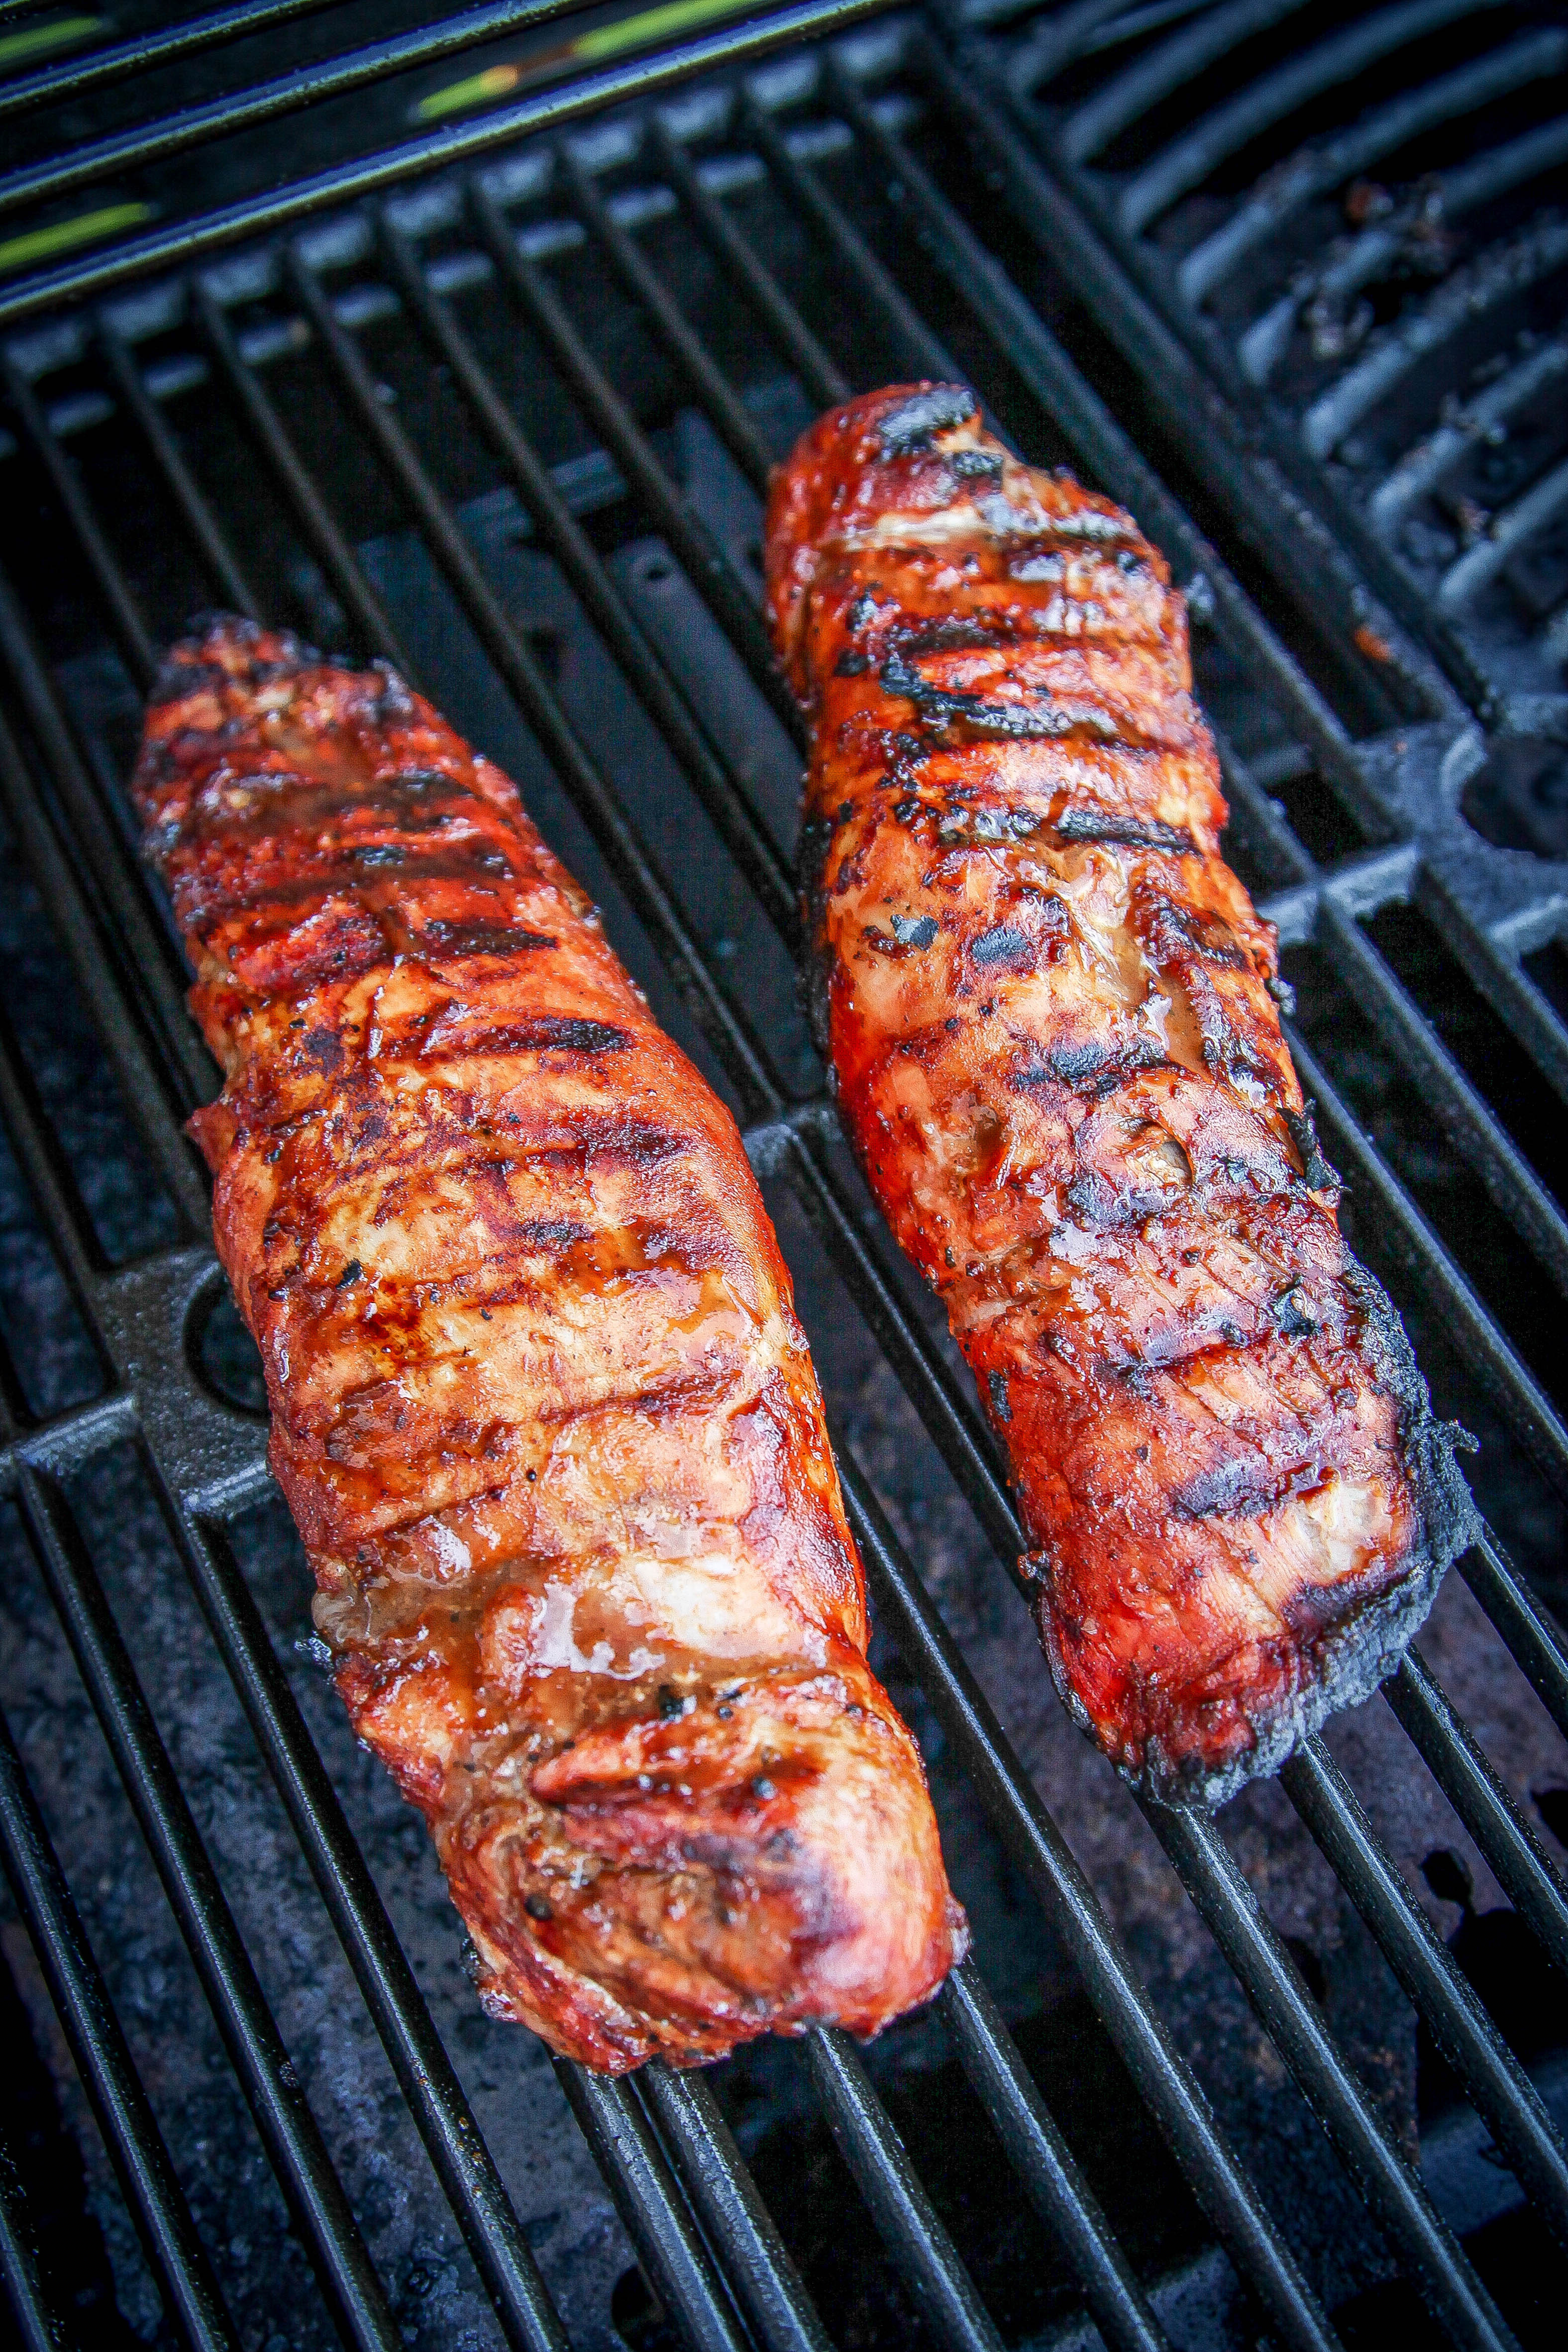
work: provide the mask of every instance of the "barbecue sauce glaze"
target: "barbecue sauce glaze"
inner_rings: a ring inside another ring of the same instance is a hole
[[[1005,455],[963,387],[924,384],[872,393],[821,418],[773,478],[766,551],[774,641],[814,728],[802,845],[814,1019],[848,1133],[899,1242],[942,1299],[1010,1470],[1028,1546],[1022,1562],[1053,1674],[1068,1706],[1129,1778],[1163,1798],[1217,1802],[1391,1671],[1474,1523],[1468,1499],[1394,1313],[1338,1233],[1336,1195],[1280,1031],[1277,940],[1218,853],[1226,814],[1214,746],[1192,698],[1184,608],[1161,557],[1110,501]]]
[[[947,1887],[918,1751],[867,1664],[864,1591],[787,1274],[732,1119],[650,1013],[603,938],[597,915],[528,823],[513,785],[394,675],[323,663],[286,636],[223,619],[170,655],[150,710],[134,792],[198,977],[191,1003],[226,1075],[222,1096],[192,1122],[214,1173],[216,1245],[267,1372],[272,1465],[303,1537],[319,1590],[314,1611],[355,1729],[426,1817],[475,1948],[483,2000],[589,2064],[617,2073],[659,2052],[679,2065],[709,2059],[759,2033],[834,2021],[866,2035],[934,1992],[967,1937]]]

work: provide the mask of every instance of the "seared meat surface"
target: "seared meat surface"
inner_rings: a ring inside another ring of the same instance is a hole
[[[530,825],[512,785],[393,675],[326,665],[287,637],[227,619],[171,653],[151,709],[134,790],[198,977],[191,1001],[226,1082],[193,1125],[215,1174],[216,1244],[267,1371],[273,1466],[304,1538],[319,1590],[314,1610],[354,1727],[426,1817],[475,1948],[485,2004],[600,2069],[705,2061],[761,2032],[834,2021],[865,2035],[933,1992],[963,1944],[916,1748],[867,1664],[863,1580],[826,1437],[821,1399],[776,1243],[732,1119],[651,1015],[604,940],[596,914]]]
[[[1016,464],[983,427],[967,390],[923,384],[874,393],[823,417],[774,479],[766,550],[774,639],[815,730],[802,850],[811,932],[813,1013],[850,1137],[900,1244],[942,1297],[1013,1475],[1043,1642],[1065,1702],[1128,1776],[1159,1796],[1216,1802],[1392,1669],[1473,1522],[1468,1497],[1390,1303],[1341,1240],[1335,1180],[1321,1157],[1280,1028],[1276,940],[1218,853],[1226,814],[1213,745],[1192,698],[1184,611],[1164,563],[1127,515],[1068,478]]]

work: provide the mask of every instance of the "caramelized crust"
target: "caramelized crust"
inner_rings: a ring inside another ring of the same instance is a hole
[[[1392,1307],[1340,1238],[1336,1200],[1280,1031],[1276,941],[1217,848],[1226,816],[1214,748],[1192,698],[1184,611],[1163,562],[1126,514],[1068,478],[1017,465],[983,428],[967,390],[922,384],[871,394],[821,419],[774,479],[766,550],[774,639],[815,730],[801,852],[811,929],[813,1014],[850,1137],[900,1244],[943,1299],[1016,1486],[1042,1638],[1064,1701],[1128,1776],[1160,1796],[1217,1802],[1391,1670],[1473,1524],[1468,1498]]]
[[[171,655],[150,712],[134,791],[198,976],[192,1004],[226,1075],[222,1097],[192,1122],[214,1172],[216,1245],[267,1370],[272,1465],[303,1536],[319,1588],[314,1610],[355,1728],[426,1818],[475,1948],[485,2005],[600,2069],[707,2060],[761,2032],[834,2021],[866,2035],[934,1991],[967,1937],[946,1885],[918,1751],[867,1665],[863,1580],[827,1445],[820,1395],[773,1234],[731,1116],[650,1016],[584,898],[526,819],[512,784],[389,672],[351,673],[250,625],[224,619]]]

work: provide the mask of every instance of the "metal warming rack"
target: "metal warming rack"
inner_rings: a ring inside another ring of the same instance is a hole
[[[1011,1500],[978,1415],[880,1244],[833,1145],[826,1097],[782,1074],[732,969],[703,940],[640,830],[635,793],[605,773],[553,688],[542,647],[510,615],[437,475],[440,459],[365,354],[363,321],[394,314],[419,363],[440,376],[775,929],[796,946],[795,898],[785,857],[669,660],[460,319],[459,245],[523,325],[778,721],[799,742],[799,721],[767,656],[754,581],[686,497],[655,437],[513,224],[516,205],[544,191],[624,289],[745,483],[759,491],[774,452],[613,194],[617,174],[658,184],[815,409],[862,381],[734,215],[738,156],[905,373],[966,378],[1049,419],[1066,455],[1130,508],[1371,845],[1320,866],[1246,760],[1225,747],[1235,840],[1288,944],[1311,944],[1349,986],[1513,1230],[1560,1290],[1568,1287],[1563,1214],[1363,926],[1390,902],[1416,902],[1439,924],[1548,1085],[1568,1085],[1568,1032],[1521,961],[1557,934],[1565,870],[1477,840],[1459,807],[1490,751],[1524,723],[1454,617],[1490,580],[1473,565],[1436,616],[1406,560],[1274,411],[1267,427],[1167,260],[1135,248],[1156,205],[1199,168],[1159,157],[1126,177],[1132,197],[1085,178],[1094,140],[1041,124],[1039,93],[1115,11],[1080,4],[1035,21],[1019,44],[992,13],[959,26],[902,18],[874,41],[822,39],[870,12],[865,0],[813,0],[264,186],[0,289],[5,390],[20,461],[45,479],[96,602],[96,622],[143,690],[155,669],[154,632],[51,400],[50,373],[85,365],[133,436],[213,593],[254,612],[247,559],[220,502],[199,480],[137,345],[176,320],[202,358],[358,646],[394,661],[442,698],[356,554],[333,487],[268,386],[265,356],[235,313],[260,289],[280,300],[654,945],[725,1078],[755,1165],[797,1198],[1004,1566],[1019,1542]],[[383,2283],[300,2081],[67,1496],[67,1480],[110,1449],[134,1445],[410,2110],[510,2345],[562,2347],[568,2338],[276,1651],[229,1532],[265,1490],[262,1433],[199,1376],[189,1335],[214,1294],[205,1186],[181,1126],[213,1087],[182,1003],[183,978],[109,793],[85,757],[44,656],[26,581],[0,579],[0,803],[184,1237],[112,1268],[105,1260],[10,1027],[0,1021],[0,1106],[17,1160],[102,1366],[93,1402],[38,1423],[3,1364],[6,1484],[292,2216],[343,2340],[379,2352],[402,2342]],[[877,1616],[1079,1972],[1089,2000],[1277,2343],[1326,2352],[1338,2339],[847,1449],[839,1450]],[[569,2065],[557,2070],[658,2298],[703,2352],[755,2343],[780,2352],[829,2341],[703,2076],[653,2066],[611,2084]],[[1147,1808],[1147,1820],[1389,2243],[1453,2342],[1485,2348],[1512,2343],[1488,2290],[1334,2039],[1228,1844],[1223,1821]],[[0,1730],[0,1825],[8,1875],[175,2335],[219,2348],[239,2340],[10,1732]],[[1568,2148],[1321,1743],[1308,1745],[1284,1786],[1482,2119],[1544,2230],[1568,2249]],[[1155,2352],[1163,2299],[1134,2275],[972,1961],[941,1999],[942,2026],[1037,2212],[1079,2279],[1107,2346]],[[1304,1041],[1291,1038],[1325,1140],[1366,1229],[1433,1310],[1519,1447],[1568,1495],[1568,1430]],[[195,151],[556,12],[494,6],[338,55],[0,177],[0,211]],[[801,2054],[831,2132],[934,2341],[980,2348],[1001,2343],[856,2048],[819,2032]],[[1140,450],[1025,290],[1031,247],[1073,274],[1078,297],[1134,374],[1155,426],[1184,436],[1197,488],[1299,604],[1313,609],[1374,723],[1355,730]],[[1560,1968],[1568,1968],[1568,1888],[1474,1738],[1413,1654],[1385,1698],[1517,1910]],[[0,120],[321,11],[293,5],[237,7],[0,86]],[[1568,1651],[1489,1534],[1460,1574],[1561,1730],[1568,1737]],[[1143,11],[1187,41],[1177,65],[1102,88],[1095,135],[1120,133],[1248,28],[1284,18],[1284,5]],[[0,2148],[0,2263],[26,2341],[68,2340],[48,2305],[28,2183],[16,2148]],[[836,191],[834,159],[868,174],[902,226],[898,250],[877,245]],[[976,228],[930,159],[952,152],[989,192],[995,219]],[[338,273],[374,278],[380,309],[333,293]],[[567,126],[609,110],[608,128],[584,142]],[[238,239],[279,241],[238,267]]]

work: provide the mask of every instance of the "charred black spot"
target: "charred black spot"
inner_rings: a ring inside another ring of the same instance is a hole
[[[942,723],[962,722],[981,734],[1025,740],[1058,739],[1086,724],[1093,726],[1093,715],[1079,710],[1047,708],[1039,703],[994,703],[969,692],[943,689],[931,684],[902,656],[894,653],[884,662],[879,677],[886,692],[912,702],[923,716]]]
[[[1168,1065],[1159,1049],[1151,1040],[1132,1039],[1116,1049],[1094,1040],[1059,1045],[1047,1054],[1042,1062],[1020,1066],[1010,1074],[1008,1083],[1015,1087],[1065,1086],[1091,1099],[1101,1099],[1131,1076]],[[1076,1179],[1068,1197],[1087,1213],[1108,1214],[1114,1197],[1097,1176]]]
[[[1274,1498],[1259,1483],[1252,1465],[1245,1460],[1219,1464],[1195,1475],[1172,1493],[1172,1500],[1177,1508],[1191,1517],[1238,1516],[1258,1513]]]
[[[984,620],[967,616],[957,616],[928,622],[913,631],[898,633],[897,650],[918,656],[950,651],[987,649],[1014,641],[1014,633],[1004,624],[990,625]]]
[[[1110,1048],[1097,1042],[1088,1041],[1078,1045],[1057,1047],[1047,1055],[1047,1063],[1051,1074],[1058,1082],[1071,1086],[1080,1086],[1102,1074],[1112,1058]]]
[[[847,649],[840,655],[835,666],[835,675],[844,679],[864,675],[870,667],[869,657],[865,654]]]
[[[971,963],[982,968],[1016,965],[1034,959],[1033,943],[1026,932],[1013,925],[1004,923],[994,926],[970,942],[968,952]]]
[[[912,455],[929,446],[934,434],[963,424],[977,413],[979,403],[967,386],[939,384],[922,388],[885,414],[879,421],[878,433],[883,454],[889,457]]]
[[[323,1076],[330,1076],[342,1068],[345,1056],[345,1043],[340,1033],[329,1027],[318,1026],[302,1036],[294,1050],[295,1065],[312,1069]]]
[[[356,847],[352,854],[360,865],[373,868],[399,867],[406,862],[408,853],[402,845],[389,843],[367,845]]]
[[[1308,1099],[1300,1113],[1285,1108],[1283,1116],[1302,1165],[1304,1180],[1309,1188],[1316,1192],[1328,1192],[1340,1190],[1340,1181],[1335,1171],[1321,1153],[1313,1121],[1313,1103]]]
[[[915,918],[894,914],[889,919],[890,937],[868,927],[864,935],[867,944],[884,953],[897,953],[909,950],[922,951],[930,948],[937,939],[939,929],[937,919],[929,915]]]
[[[537,1893],[531,1893],[524,1897],[524,1908],[528,1915],[535,1920],[545,1921],[553,1917],[552,1907],[546,1896]]]
[[[1043,820],[1037,812],[1026,809],[994,808],[968,808],[950,803],[938,820],[938,841],[945,847],[963,843],[984,845],[1026,839],[1037,832]]]
[[[553,1050],[595,1054],[625,1049],[631,1042],[626,1033],[612,1025],[586,1019],[542,1015],[489,1032],[466,1050],[498,1055]]]
[[[348,1287],[358,1282],[363,1274],[363,1267],[358,1258],[348,1261],[339,1277],[335,1286],[341,1289]]]
[[[426,921],[416,937],[419,949],[424,952],[443,957],[483,956],[510,956],[534,950],[553,949],[559,944],[555,938],[504,924],[467,923],[433,917]]]
[[[995,1418],[1005,1423],[1010,1423],[1013,1417],[1005,1375],[996,1370],[987,1373],[987,1384],[992,1412]]]
[[[1179,854],[1196,854],[1196,845],[1189,832],[1153,821],[1135,820],[1089,809],[1067,809],[1056,821],[1056,830],[1065,842],[1101,842]]]
[[[384,660],[372,664],[373,674],[379,677],[380,689],[372,701],[371,708],[374,723],[382,728],[406,723],[415,717],[415,705],[409,689],[400,675]]]
[[[1313,1335],[1319,1328],[1316,1319],[1306,1311],[1298,1290],[1292,1287],[1282,1294],[1273,1304],[1273,1319],[1276,1328],[1283,1337],[1306,1337]]]
[[[846,617],[847,627],[853,633],[867,626],[875,616],[878,609],[877,598],[868,591],[863,591],[854,601],[848,608]]]
[[[592,1237],[592,1229],[572,1220],[529,1220],[521,1224],[521,1234],[527,1247],[542,1250],[564,1251]]]
[[[963,478],[998,478],[1005,468],[1005,457],[1001,451],[987,451],[980,449],[967,449],[949,454],[947,461],[952,471]]]
[[[1161,890],[1142,885],[1134,891],[1131,910],[1132,927],[1154,962],[1162,968],[1199,963],[1231,970],[1249,969],[1250,961],[1226,923],[1217,916],[1178,903]]]

